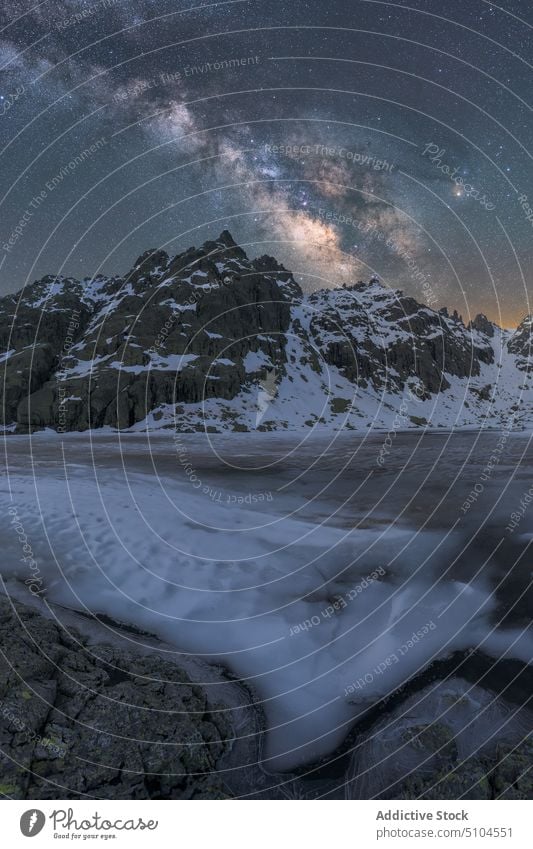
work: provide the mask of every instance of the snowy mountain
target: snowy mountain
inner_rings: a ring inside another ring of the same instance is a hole
[[[533,317],[525,318],[516,331],[502,330],[480,314],[466,327],[459,315],[431,309],[376,280],[304,295],[290,272],[269,255],[250,260],[226,230],[215,240],[170,258],[163,250],[145,251],[125,278],[97,276],[86,280],[49,276],[0,301],[0,360],[4,381],[3,425],[7,430],[21,432],[47,427],[62,431],[105,427],[136,430],[173,427],[180,431],[269,430],[318,427],[361,429],[372,427],[397,430],[409,427],[466,427],[529,428],[533,426],[532,341]]]

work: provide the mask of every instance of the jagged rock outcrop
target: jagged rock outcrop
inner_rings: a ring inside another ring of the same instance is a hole
[[[495,328],[493,324],[484,314],[480,313],[475,316],[475,317],[469,324],[469,329],[477,330],[485,335],[490,338],[494,337]]]

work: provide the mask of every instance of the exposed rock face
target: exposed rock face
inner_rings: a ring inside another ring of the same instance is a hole
[[[509,414],[524,372],[529,373],[531,319],[526,319],[511,338],[480,314],[466,328],[457,312],[434,311],[373,278],[370,282],[320,291],[304,296],[291,274],[271,256],[250,260],[226,230],[217,239],[173,257],[161,250],[146,250],[124,278],[99,277],[82,281],[48,276],[19,293],[0,299],[0,337],[4,350],[1,365],[5,383],[2,423],[21,432],[49,426],[63,432],[108,426],[119,428],[170,426],[180,430],[213,429],[271,429],[319,424],[359,427],[376,418],[381,408],[393,410],[407,391],[416,388],[417,399],[429,402],[426,410],[411,410],[410,424],[475,424]],[[521,387],[521,421],[533,416],[532,387]],[[502,356],[509,362],[500,396],[492,391],[499,379]],[[443,399],[437,413],[430,402],[434,397]],[[265,406],[265,382],[272,388]]]
[[[1,596],[0,603],[0,711],[1,793],[14,799],[77,798],[169,799],[180,798],[227,798],[228,790],[217,770],[217,764],[230,747],[234,734],[223,706],[209,704],[205,690],[192,682],[184,669],[153,654],[144,656],[106,644],[90,644],[76,629],[66,630],[32,609]]]
[[[268,256],[250,262],[225,230],[218,240],[170,259],[164,251],[148,251],[138,258],[132,271],[123,279],[98,278],[82,282],[61,278],[47,278],[18,295],[4,299],[2,313],[2,337],[6,351],[12,351],[5,364],[8,391],[4,422],[17,421],[20,429],[49,426],[67,430],[110,426],[126,428],[145,418],[150,411],[162,405],[200,402],[210,398],[233,399],[247,379],[245,359],[249,353],[281,370],[284,359],[284,334],[290,325],[290,299],[302,293],[290,274]]]

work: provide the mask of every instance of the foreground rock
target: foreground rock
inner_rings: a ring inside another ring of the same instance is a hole
[[[11,799],[82,798],[169,799],[227,798],[232,795],[226,772],[216,773],[219,766],[225,767],[234,744],[233,711],[209,699],[205,689],[195,684],[185,670],[153,653],[145,654],[103,643],[91,644],[79,631],[42,616],[38,611],[0,596],[0,792]]]
[[[418,799],[533,799],[531,713],[511,706],[481,687],[456,678],[420,689],[363,730],[352,729],[350,746],[295,774],[267,775],[260,767],[261,711],[251,698],[247,703],[239,684],[228,679],[216,684],[217,676],[201,668],[202,686],[194,682],[192,672],[146,648],[151,639],[143,634],[144,651],[103,642],[100,635],[106,630],[101,623],[78,629],[71,622],[83,622],[78,614],[57,609],[62,615],[61,625],[50,608],[45,613],[0,595],[0,794],[10,799],[224,799],[237,797],[273,799],[349,798]],[[120,641],[128,640],[128,631],[121,632]],[[225,701],[217,701],[222,685]]]

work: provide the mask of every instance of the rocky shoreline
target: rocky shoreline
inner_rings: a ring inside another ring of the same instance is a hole
[[[3,595],[0,599],[0,794],[11,799],[84,798],[164,799],[232,798],[249,786],[249,769],[256,770],[261,735],[260,712],[250,707],[250,694],[238,683],[225,678],[223,670],[186,658],[181,659],[162,644],[151,644],[150,637],[132,633],[50,606],[41,601],[42,612]]]
[[[262,710],[253,693],[224,669],[180,653],[135,628],[31,599],[31,605],[0,595],[0,795],[13,799],[217,799],[246,798],[533,799],[531,714],[520,707],[523,688],[530,687],[530,668],[492,671],[502,682],[507,674],[506,702],[494,693],[490,677],[485,688],[474,682],[484,670],[484,658],[455,658],[428,670],[357,723],[337,753],[292,775],[270,775],[261,767]]]

